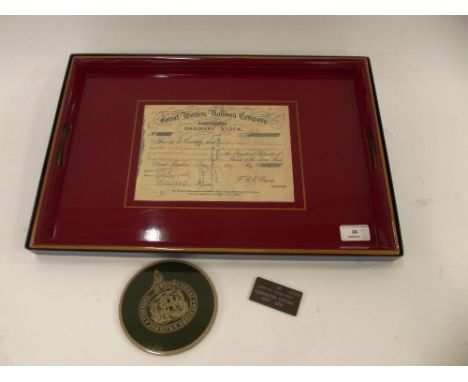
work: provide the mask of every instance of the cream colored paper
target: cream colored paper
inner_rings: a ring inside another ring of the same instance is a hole
[[[211,201],[244,202],[294,202],[294,192],[288,107],[280,105],[145,105],[144,118],[135,194],[135,201]]]

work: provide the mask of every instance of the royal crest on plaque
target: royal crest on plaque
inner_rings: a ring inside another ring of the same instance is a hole
[[[197,312],[198,308],[198,300],[197,295],[190,285],[175,279],[169,281],[165,281],[163,276],[160,272],[156,270],[153,277],[153,282],[149,290],[145,293],[140,301],[138,308],[139,317],[144,326],[152,332],[164,334],[177,331],[184,327],[193,319]]]

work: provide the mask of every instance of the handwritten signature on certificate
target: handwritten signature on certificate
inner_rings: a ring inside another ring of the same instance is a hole
[[[135,193],[135,201],[216,201],[239,202],[294,202],[294,194],[289,113],[287,105],[168,105],[145,105]]]

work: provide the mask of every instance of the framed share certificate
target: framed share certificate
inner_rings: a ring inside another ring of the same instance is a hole
[[[225,104],[174,104],[142,102],[143,116],[142,128],[140,134],[134,200],[138,201],[257,202],[294,202],[294,188],[291,151],[288,104],[259,105],[255,103],[240,105],[227,100]]]
[[[385,145],[368,57],[356,57],[152,55],[94,55],[78,54],[70,57],[41,179],[26,246],[34,251],[51,250],[150,252],[255,253],[278,255],[337,256],[345,258],[395,258],[402,255],[401,236]]]

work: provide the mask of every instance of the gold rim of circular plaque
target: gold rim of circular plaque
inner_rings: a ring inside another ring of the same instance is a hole
[[[137,347],[149,353],[159,355],[171,355],[180,353],[190,349],[200,342],[207,334],[211,328],[217,315],[218,303],[216,290],[212,281],[205,271],[196,265],[187,261],[181,260],[162,260],[150,264],[136,272],[126,284],[121,295],[119,305],[119,318],[121,326],[127,338]],[[122,314],[122,303],[127,290],[136,277],[138,276],[147,269],[157,264],[165,263],[172,262],[181,263],[194,268],[204,276],[210,286],[213,293],[213,312],[207,326],[200,336],[187,345],[178,349],[167,351],[156,351],[146,347],[137,342],[128,332],[123,321]]]

